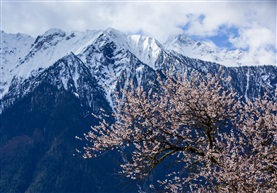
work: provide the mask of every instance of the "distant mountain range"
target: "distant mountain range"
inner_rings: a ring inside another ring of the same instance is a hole
[[[200,59],[206,61],[214,62],[230,67],[237,67],[243,65],[248,65],[246,64],[245,63],[245,56],[248,54],[243,51],[237,49],[235,50],[219,49],[214,46],[216,45],[209,45],[210,43],[209,42],[205,42],[197,41],[191,39],[187,36],[185,34],[181,34],[179,35],[170,37],[165,43],[165,47],[167,50],[176,51],[176,52],[188,57]],[[252,66],[254,65],[256,64],[252,64]]]
[[[143,185],[136,182],[132,182],[121,176],[115,175],[122,157],[114,152],[95,160],[85,160],[71,155],[75,153],[75,148],[79,148],[84,144],[73,137],[88,131],[91,125],[97,124],[98,120],[92,117],[91,113],[99,114],[101,108],[111,113],[114,107],[114,92],[126,87],[131,80],[137,85],[148,87],[150,82],[155,80],[156,72],[171,68],[175,71],[188,75],[198,72],[204,75],[218,73],[220,68],[224,69],[226,76],[231,76],[232,80],[229,86],[245,98],[253,98],[266,92],[275,92],[277,83],[277,69],[276,64],[264,66],[246,66],[240,65],[245,53],[237,50],[232,51],[215,49],[202,42],[195,41],[182,34],[169,38],[164,45],[152,38],[139,35],[129,35],[108,27],[105,31],[100,30],[80,32],[65,32],[59,29],[51,29],[36,38],[22,34],[8,34],[1,31],[1,61],[0,100],[1,140],[0,153],[1,169],[0,192],[137,192]]]

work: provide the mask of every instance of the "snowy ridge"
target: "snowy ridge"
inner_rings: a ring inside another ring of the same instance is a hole
[[[113,107],[113,94],[117,86],[118,86],[120,77],[125,76],[126,80],[125,84],[128,84],[128,80],[131,78],[131,74],[135,72],[139,83],[141,78],[140,76],[143,70],[146,66],[141,55],[134,55],[135,50],[138,50],[139,53],[144,53],[144,50],[139,50],[134,46],[130,45],[130,40],[128,35],[113,29],[109,28],[98,36],[95,40],[94,43],[86,47],[82,53],[78,54],[78,56],[90,70],[92,74],[98,81],[99,85],[104,89],[106,94],[106,98],[109,102],[111,107]]]
[[[14,75],[13,70],[17,68],[20,65],[18,65],[23,59],[26,56],[30,49],[34,40],[34,38],[28,35],[22,34],[6,34],[5,32],[1,31],[1,41],[0,56],[1,60],[0,73],[0,99],[2,95],[2,93],[6,93],[8,90],[9,85],[10,87],[10,83],[15,74]]]
[[[211,45],[206,44],[208,43],[198,41],[194,41],[184,34],[178,34],[180,35],[170,37],[164,44],[165,48],[169,51],[174,51],[188,57],[193,58],[201,59],[201,60],[213,62],[221,64],[225,66],[232,67],[239,66],[243,64],[244,64],[243,59],[243,58],[245,54],[243,51],[239,50],[230,50],[222,49],[224,50],[219,50]]]
[[[16,69],[15,75],[27,78],[33,70],[38,70],[39,68],[44,69],[48,67],[61,58],[72,52],[72,53],[76,53],[81,48],[89,42],[93,36],[97,35],[97,31],[90,31],[83,33],[66,33],[61,30],[53,29],[46,31],[42,36],[38,36],[29,52],[26,56],[23,61],[19,62],[20,67]]]
[[[1,56],[3,59],[3,66],[1,70],[2,80],[5,84],[1,84],[0,93],[1,99],[7,91],[8,93],[8,89],[11,84],[12,80],[16,77],[19,79],[26,79],[32,76],[41,72],[53,64],[59,59],[68,54],[72,52],[76,52],[90,41],[93,36],[98,33],[95,31],[88,31],[83,33],[79,32],[75,32],[65,33],[64,31],[57,29],[50,29],[40,36],[35,39],[29,36],[18,34],[20,35],[6,34],[3,32],[3,51],[1,52]],[[19,52],[12,51],[14,50],[19,50]],[[6,41],[7,46],[4,45]]]
[[[112,28],[108,28],[108,29],[104,31],[104,34],[108,36],[109,39],[113,41],[117,45],[128,50],[132,53],[141,61],[146,64],[150,66],[151,68],[156,69],[156,65],[155,64],[157,59],[159,55],[163,50],[163,48],[161,44],[156,40],[150,37],[148,37],[140,35],[129,35],[119,31]]]
[[[156,62],[160,54],[162,53],[163,49],[162,45],[156,40],[152,38],[143,36],[141,35],[131,35],[129,36],[128,37],[130,46],[132,47],[132,51],[140,60],[146,64],[148,64],[151,68],[155,69],[158,67],[157,66]]]

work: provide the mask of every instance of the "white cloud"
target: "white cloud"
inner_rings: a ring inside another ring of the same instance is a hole
[[[244,63],[247,64],[253,64],[257,65],[262,64],[276,64],[276,34],[275,34],[269,29],[265,27],[256,25],[246,28],[241,28],[239,31],[239,36],[234,38],[230,38],[230,40],[233,44],[236,47],[242,49],[247,49],[248,54],[243,58]]]
[[[230,38],[230,40],[234,45],[235,47],[245,49],[256,49],[265,48],[269,45],[274,45],[274,42],[276,34],[275,34],[269,29],[262,26],[258,26],[254,25],[251,27],[245,28],[241,28],[239,31],[240,36],[232,38]]]
[[[3,30],[13,33],[21,32],[36,36],[53,27],[60,28],[66,31],[78,30],[83,31],[87,29],[105,29],[109,27],[113,27],[119,30],[129,33],[135,33],[140,32],[144,34],[155,38],[162,42],[170,35],[175,35],[182,32],[181,26],[187,26],[184,32],[190,35],[195,35],[203,37],[218,35],[221,26],[237,28],[239,32],[238,37],[230,37],[229,40],[235,48],[248,48],[249,55],[259,52],[273,54],[272,58],[276,58],[276,2],[260,2],[252,1],[234,2],[230,1],[222,2],[194,2],[190,1],[184,2],[99,2],[79,2],[75,0],[71,2],[45,2],[36,1],[32,2],[2,2],[2,24]],[[267,48],[269,47],[275,47],[275,51]]]

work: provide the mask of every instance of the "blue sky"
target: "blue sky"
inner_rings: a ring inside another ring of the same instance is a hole
[[[205,37],[193,37],[192,35],[192,38],[202,40],[208,39],[215,43],[216,45],[217,46],[221,48],[226,48],[230,50],[232,50],[237,49],[233,45],[229,40],[229,38],[230,36],[236,38],[240,37],[239,36],[238,28],[234,27],[231,27],[221,26],[219,29],[217,34],[211,36]]]
[[[191,1],[187,0],[171,1],[146,1],[123,1],[89,1],[71,0],[66,1],[44,0],[2,0],[1,5],[1,28],[6,32],[11,33],[15,33],[19,32],[29,34],[35,37],[50,28],[60,28],[66,31],[74,31],[72,30],[84,31],[88,29],[104,29],[111,27],[127,33],[141,33],[147,36],[154,37],[163,43],[170,36],[183,33],[197,40],[207,40],[214,44],[217,48],[238,49],[244,50],[249,53],[249,58],[258,57],[265,63],[271,62],[276,64],[276,5],[276,1],[237,1],[233,0],[225,1]]]

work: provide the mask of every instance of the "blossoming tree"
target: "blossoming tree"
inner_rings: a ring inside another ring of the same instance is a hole
[[[127,159],[121,166],[123,174],[132,179],[144,179],[152,172],[155,167],[167,160],[172,160],[179,165],[175,172],[173,167],[164,178],[157,181],[166,192],[198,191],[205,192],[277,192],[277,106],[275,102],[267,97],[257,98],[254,102],[249,100],[242,102],[235,92],[227,88],[230,78],[215,77],[199,78],[199,75],[188,78],[180,75],[172,76],[167,75],[166,80],[158,77],[158,85],[153,89],[146,91],[141,87],[133,87],[123,91],[123,95],[117,99],[117,111],[114,115],[116,120],[113,124],[109,124],[102,118],[100,125],[92,127],[92,131],[85,135],[85,139],[90,142],[85,148],[84,158],[96,157],[107,151],[115,149],[121,151],[121,147],[129,147],[131,152],[131,159]],[[157,186],[149,185],[154,191]]]

